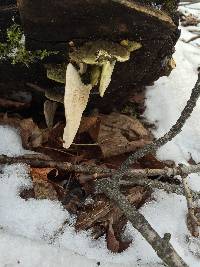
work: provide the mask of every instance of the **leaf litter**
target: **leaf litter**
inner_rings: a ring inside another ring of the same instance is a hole
[[[101,114],[82,117],[79,129],[75,139],[75,143],[68,149],[63,148],[63,143],[62,139],[65,123],[59,120],[51,127],[46,128],[45,120],[41,123],[37,124],[32,118],[24,118],[19,114],[0,114],[0,124],[9,126],[18,129],[22,140],[23,147],[34,152],[31,156],[40,159],[50,159],[70,162],[76,164],[91,165],[104,167],[111,166],[109,160],[116,162],[117,157],[120,165],[126,155],[152,141],[152,136],[139,120],[134,117],[115,112],[108,115]],[[118,208],[108,199],[104,195],[100,195],[95,192],[94,184],[91,178],[84,174],[71,172],[65,173],[58,169],[30,167],[30,174],[32,181],[33,189],[22,189],[19,195],[26,200],[33,198],[40,200],[45,199],[55,201],[59,201],[62,205],[71,215],[76,216],[75,229],[77,231],[91,230],[93,238],[97,239],[105,235],[107,242],[107,248],[114,253],[121,252],[129,247],[131,240],[127,241],[123,241],[122,234],[125,229],[127,220]],[[138,208],[148,200],[151,194],[149,189],[135,186],[135,187],[123,189],[128,200]]]

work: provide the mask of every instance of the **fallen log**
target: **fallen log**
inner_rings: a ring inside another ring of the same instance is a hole
[[[86,42],[91,41],[104,40],[116,43],[120,43],[123,40],[129,40],[141,43],[142,47],[132,53],[129,60],[123,63],[117,62],[113,73],[111,82],[103,99],[97,94],[93,95],[90,100],[90,106],[101,108],[101,111],[105,112],[113,108],[120,108],[128,99],[132,92],[150,84],[161,76],[168,75],[173,67],[172,56],[176,42],[179,36],[177,9],[178,0],[165,1],[155,0],[150,1],[116,0],[92,0],[88,1],[80,0],[73,1],[63,0],[54,1],[38,0],[17,0],[18,5],[26,39],[26,47],[30,50],[42,49],[55,50],[63,53],[66,57],[71,48],[69,44],[73,43],[76,48],[81,46]],[[58,60],[58,56],[49,58],[51,63],[62,62],[63,57]]]
[[[16,1],[14,0],[1,0],[0,3],[0,42],[5,41],[6,33],[7,28],[11,26],[13,24],[13,20],[14,18],[16,22],[19,23],[19,13],[16,5]]]

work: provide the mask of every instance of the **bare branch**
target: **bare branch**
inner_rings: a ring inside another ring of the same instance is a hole
[[[174,193],[178,195],[185,195],[185,191],[184,190],[183,185],[170,184],[166,182],[162,182],[157,180],[152,180],[147,178],[143,178],[137,179],[136,177],[132,177],[132,179],[120,180],[120,186],[137,186],[135,185],[145,186],[149,187],[153,189],[160,189],[165,191],[168,193]],[[199,200],[200,198],[200,192],[193,191],[191,190],[192,199],[195,200]],[[128,178],[130,178],[129,176]]]
[[[169,193],[175,193],[179,195],[185,195],[183,185],[170,184],[166,182],[162,182],[155,179],[153,180],[147,178],[154,176],[173,177],[173,176],[200,172],[200,164],[187,166],[183,165],[177,167],[171,168],[166,167],[163,169],[129,169],[125,174],[123,178],[119,183],[122,186],[135,186],[137,185],[160,189],[164,190]],[[9,157],[4,155],[0,155],[0,164],[4,164],[23,163],[27,164],[33,167],[42,168],[50,167],[59,169],[68,172],[74,171],[80,173],[85,174],[84,178],[85,182],[92,181],[99,179],[108,178],[114,174],[115,170],[106,168],[99,167],[95,165],[94,166],[88,165],[78,165],[67,162],[63,162],[45,159],[41,158],[34,154],[30,154],[17,157]],[[194,191],[190,191],[194,200],[200,199],[200,193]]]
[[[199,231],[198,227],[200,226],[200,222],[196,216],[195,213],[195,208],[193,203],[192,194],[187,182],[187,175],[182,175],[182,181],[184,189],[185,195],[187,201],[188,213],[188,222],[190,222],[191,230],[193,236],[198,237],[199,235]]]
[[[112,174],[112,170],[110,169],[102,168],[97,166],[87,165],[78,165],[67,162],[56,161],[52,160],[46,160],[39,158],[37,154],[28,154],[30,155],[26,155],[17,157],[9,157],[5,155],[0,155],[0,164],[6,164],[23,163],[27,164],[33,167],[42,168],[49,167],[53,168],[57,168],[64,171],[71,172],[73,171],[83,173],[100,173],[104,172],[107,173],[107,177],[108,176]]]

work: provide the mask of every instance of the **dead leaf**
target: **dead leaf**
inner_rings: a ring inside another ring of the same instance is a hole
[[[180,18],[181,21],[181,25],[185,27],[190,26],[197,26],[197,25],[200,21],[200,19],[196,16],[192,14],[187,15],[183,14],[182,14]]]
[[[92,228],[93,232],[93,236],[95,239],[105,234],[106,232],[107,248],[113,252],[121,252],[126,249],[127,249],[131,242],[132,241],[123,241],[121,238],[121,234],[123,231],[127,222],[127,218],[126,218],[118,207],[104,195],[97,195],[94,199],[94,203],[86,206],[84,211],[79,211],[75,227],[76,231],[85,230]],[[130,202],[132,204],[137,208],[141,207],[150,196],[151,192],[141,186],[137,186],[127,190],[124,192],[127,198]]]
[[[99,133],[98,138],[98,143],[101,149],[102,153],[104,157],[109,157],[125,153],[134,151],[139,148],[145,145],[150,143],[152,139],[150,134],[144,127],[138,119],[121,114],[117,113],[111,113],[113,114],[102,116],[101,121]]]
[[[62,138],[64,130],[65,124],[63,123],[58,123],[51,129],[49,129],[48,134],[48,145],[52,147],[53,148],[63,148],[63,142]]]
[[[146,155],[142,158],[137,161],[141,164],[140,165],[139,168],[146,169],[144,168],[153,169],[162,169],[166,167],[167,166],[168,166],[165,162],[158,160],[155,156],[151,154],[148,154]]]
[[[36,124],[31,118],[26,119],[22,119],[18,116],[12,117],[8,117],[7,114],[1,114],[0,120],[0,124],[4,125],[8,125],[15,128],[19,129],[20,135],[22,140],[22,144],[24,148],[28,149],[35,148],[40,146],[47,141],[48,137],[48,132],[44,130],[39,129],[39,128]]]
[[[50,171],[52,171],[52,168],[31,168],[31,175],[33,182],[33,187],[36,199],[43,199],[58,200],[58,196],[56,191],[53,185],[48,180],[47,176]]]
[[[103,196],[99,196],[95,201],[94,205],[87,207],[86,207],[85,211],[79,213],[76,223],[75,228],[78,231],[82,230],[86,230],[93,226],[96,221],[97,223],[100,219],[105,217],[109,212],[112,209],[110,201],[105,197]]]
[[[119,228],[119,231],[116,231],[116,229],[114,229],[113,223],[111,220],[109,223],[108,229],[106,235],[107,247],[111,252],[116,253],[120,253],[127,249],[130,245],[132,242],[131,240],[127,241],[121,240],[121,235],[120,235],[122,231],[124,226],[127,221],[123,224],[123,226]]]
[[[41,145],[43,142],[43,134],[42,130],[38,128],[38,127],[33,121],[30,117],[29,119],[25,119],[21,120],[19,125],[20,127],[20,134],[22,139],[22,143],[24,148],[33,148],[41,146]]]
[[[115,206],[108,198],[103,195],[99,195],[95,197],[93,206],[85,207],[85,210],[79,213],[76,223],[75,228],[78,231],[82,230],[86,230],[90,228],[96,224],[94,223],[102,223],[104,222],[107,226],[107,222],[111,220],[111,217],[114,225],[118,223],[120,219],[123,215],[120,209]],[[126,192],[127,198],[130,202],[131,203],[138,207],[139,207],[142,202],[142,205],[149,195],[148,191],[142,187],[138,186],[137,186],[130,189]]]
[[[114,253],[117,253],[119,250],[119,241],[116,239],[114,231],[112,226],[112,222],[109,223],[106,239],[107,241],[107,248]]]
[[[78,131],[79,135],[80,133],[89,132],[89,130],[93,127],[95,127],[97,123],[99,120],[100,119],[96,116],[92,116],[88,117],[83,116],[81,120],[80,126]]]

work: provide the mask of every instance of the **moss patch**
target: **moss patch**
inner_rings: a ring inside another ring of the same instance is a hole
[[[46,50],[42,50],[30,51],[26,50],[25,45],[25,38],[23,34],[23,32],[20,26],[20,25],[14,23],[12,26],[7,29],[7,38],[6,43],[0,43],[0,62],[9,60],[13,64],[21,63],[26,65],[27,66],[39,60],[43,60],[46,57],[53,54],[55,54],[58,52],[50,52]]]

